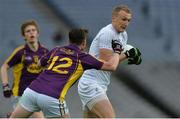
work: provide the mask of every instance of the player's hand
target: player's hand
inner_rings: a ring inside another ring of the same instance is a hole
[[[12,94],[12,90],[10,89],[9,84],[5,84],[4,86],[3,84],[3,94],[5,98],[10,98]]]
[[[129,50],[124,53],[125,54],[127,58],[133,58],[141,55],[141,53],[138,48],[133,48]]]
[[[122,45],[120,42],[121,41],[116,40],[112,40],[111,44],[112,44],[113,51],[116,53],[121,54],[122,50],[123,52]]]
[[[128,64],[134,64],[138,65],[141,64],[142,60],[141,56],[137,56],[133,58],[129,58],[128,60]]]

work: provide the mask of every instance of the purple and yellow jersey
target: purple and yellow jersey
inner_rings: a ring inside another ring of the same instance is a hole
[[[48,53],[48,50],[39,44],[39,47],[37,51],[35,52],[31,50],[27,44],[26,45],[22,45],[15,49],[11,55],[10,55],[6,61],[6,63],[10,66],[8,67],[13,67],[13,85],[12,89],[14,97],[15,96],[21,96],[26,88],[27,88],[32,81],[37,78],[37,76],[41,73],[43,68],[40,66],[38,64],[39,59],[44,55]]]
[[[62,101],[64,101],[65,96],[68,90],[79,78],[82,74],[84,70],[91,69],[93,68],[98,70],[102,67],[103,63],[97,59],[90,55],[82,52],[81,51],[76,45],[71,44],[71,45],[66,46],[62,47],[57,47],[52,50],[44,57],[40,60],[42,66],[43,65],[47,65],[47,69],[46,69],[39,75],[37,79],[33,81],[29,87],[30,88],[35,91],[61,100]]]

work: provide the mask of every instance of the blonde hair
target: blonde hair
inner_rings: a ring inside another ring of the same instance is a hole
[[[112,16],[117,16],[119,12],[120,10],[121,12],[121,10],[126,12],[132,14],[132,12],[127,5],[120,5],[116,6],[115,8],[113,8],[112,12]]]

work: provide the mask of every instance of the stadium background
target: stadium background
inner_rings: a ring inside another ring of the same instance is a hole
[[[22,22],[33,19],[37,21],[40,27],[40,41],[50,49],[57,45],[63,45],[67,43],[67,34],[70,28],[75,27],[79,27],[88,28],[90,32],[88,44],[90,44],[96,33],[104,26],[111,22],[111,11],[114,6],[120,4],[126,4],[133,10],[133,18],[127,30],[129,35],[129,39],[128,43],[141,49],[142,53],[143,61],[140,66],[135,66],[121,65],[115,73],[113,73],[111,85],[109,87],[108,94],[111,101],[119,118],[138,118],[142,117],[147,118],[176,117],[180,117],[180,92],[179,88],[180,84],[180,39],[179,41],[180,35],[180,12],[179,14],[180,6],[180,0],[0,0],[0,64],[2,65],[3,61],[8,57],[15,47],[23,43],[23,40],[20,33],[20,26]],[[68,93],[66,97],[70,111],[72,117],[82,117],[81,104],[77,92],[77,83]],[[10,99],[3,98],[1,89],[0,102],[0,117],[5,117],[6,113],[11,109],[12,104]]]

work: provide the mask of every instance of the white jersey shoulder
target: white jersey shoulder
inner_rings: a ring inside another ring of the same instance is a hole
[[[125,31],[121,33],[115,32],[117,31],[113,28],[112,24],[110,24],[101,29],[94,39],[93,39],[92,43],[90,47],[89,53],[94,56],[94,57],[99,58],[99,51],[101,48],[105,48],[108,49],[113,50],[111,44],[112,40],[119,40],[122,44],[123,46],[127,44],[127,39],[128,39],[126,31]],[[85,71],[80,80],[80,83],[82,78],[84,80],[83,82],[92,82],[92,80],[93,80],[103,85],[107,86],[110,82],[110,78],[111,72],[107,71],[104,71],[92,69],[90,70]],[[85,78],[85,80],[84,79],[83,78]]]

